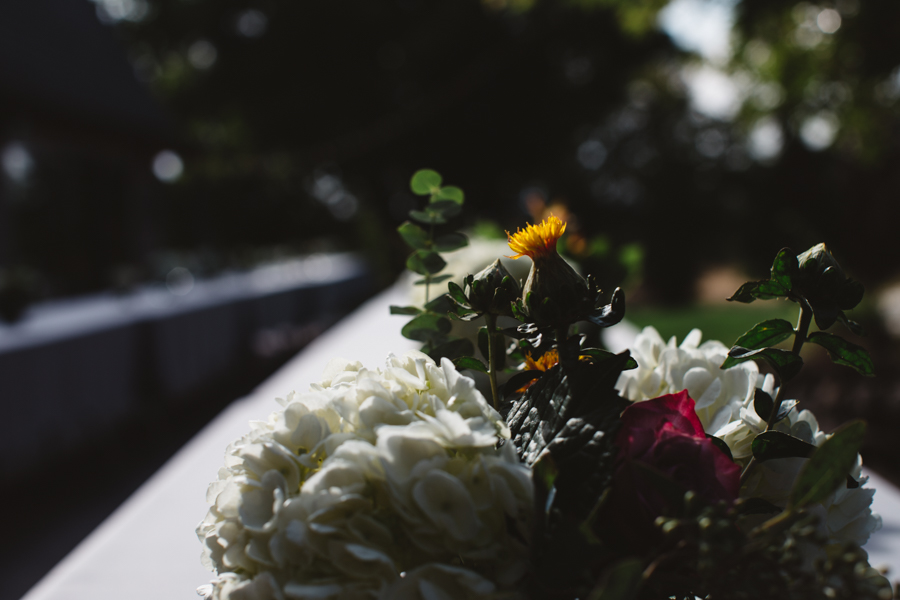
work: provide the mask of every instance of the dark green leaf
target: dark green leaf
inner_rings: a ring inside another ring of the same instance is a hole
[[[844,313],[843,311],[839,311],[838,316],[838,320],[844,324],[850,331],[857,335],[861,336],[865,336],[866,332],[864,328],[858,323],[849,319]]]
[[[852,468],[856,465],[857,455],[862,444],[866,428],[865,423],[861,421],[853,421],[842,426],[828,439],[822,444],[802,469],[791,491],[788,503],[788,507],[799,509],[824,500],[844,483]]]
[[[511,395],[530,382],[543,376],[547,372],[538,370],[526,370],[512,375],[502,387],[501,393],[505,397]]]
[[[849,310],[857,306],[862,299],[864,292],[864,288],[861,283],[851,279],[847,279],[838,291],[836,299],[841,310]]]
[[[788,248],[784,248],[778,252],[771,268],[770,275],[770,281],[777,284],[778,286],[786,291],[790,291],[793,286],[793,278],[797,273],[799,269],[798,260],[796,254]]]
[[[475,370],[480,372],[487,373],[488,369],[484,363],[474,357],[468,356],[461,356],[453,361],[458,369],[468,369]]]
[[[438,296],[427,303],[423,306],[427,310],[439,314],[446,314],[452,311],[456,307],[449,295],[445,293]]]
[[[706,434],[707,439],[708,439],[724,454],[733,462],[734,460],[733,455],[730,449],[725,441],[720,438],[714,436],[710,434]]]
[[[765,321],[759,323],[739,337],[733,346],[738,346],[750,349],[757,349],[776,345],[794,334],[794,330],[790,322],[782,319],[774,319]]]
[[[429,234],[419,226],[411,222],[407,221],[399,226],[397,230],[405,242],[414,249],[428,249],[431,243]]]
[[[468,239],[464,234],[458,233],[450,233],[437,237],[434,241],[434,247],[437,251],[444,252],[448,252],[453,251],[468,245]]]
[[[772,348],[764,348],[753,350],[736,346],[729,351],[728,357],[722,365],[721,369],[727,369],[746,360],[765,360],[779,375],[784,383],[789,380],[799,372],[803,365],[802,359],[789,351]]]
[[[774,400],[770,395],[761,389],[756,388],[754,392],[754,409],[756,413],[763,421],[767,421],[774,405]]]
[[[853,368],[862,375],[874,376],[874,364],[868,352],[862,347],[847,341],[836,335],[819,331],[811,334],[807,337],[808,341],[819,345],[827,350],[833,362]]]
[[[460,204],[452,200],[437,200],[439,201],[434,201],[425,207],[425,212],[438,214],[447,219],[454,217],[461,213],[462,208]]]
[[[401,333],[405,338],[423,342],[435,341],[445,336],[451,330],[451,322],[446,317],[432,313],[422,313],[410,321],[401,329]]]
[[[424,211],[412,210],[407,214],[413,219],[422,223],[431,224],[443,224],[448,221],[438,212],[428,210]]]
[[[595,348],[584,348],[579,350],[579,355],[591,357],[592,361],[596,363],[606,360],[614,358],[619,355],[606,350]],[[629,357],[622,370],[630,370],[638,367],[637,362],[629,356]]]
[[[390,308],[390,314],[395,315],[416,315],[422,312],[420,308],[412,306],[395,306],[391,305]]]
[[[754,294],[758,299],[772,299],[787,296],[790,290],[776,281],[770,280],[759,282]]]
[[[442,188],[434,195],[433,200],[449,200],[457,203],[458,204],[463,204],[464,200],[464,193],[460,188],[453,186],[447,186]]]
[[[418,250],[411,255],[407,260],[406,265],[409,269],[422,275],[433,274],[437,273],[445,267],[446,263],[438,253],[426,250]]]
[[[736,508],[739,514],[743,515],[764,514],[774,514],[782,512],[782,509],[768,501],[757,497],[752,498],[742,499],[737,501]]]
[[[758,435],[752,442],[752,452],[757,461],[761,462],[774,459],[787,458],[809,458],[816,451],[817,447],[800,439],[775,430],[769,430]]]
[[[614,564],[604,573],[603,582],[593,589],[588,596],[588,600],[632,600],[636,597],[641,586],[644,567],[643,562],[637,558],[626,558]]]
[[[468,306],[468,299],[460,286],[454,282],[448,282],[448,293],[455,301],[461,305]]]
[[[468,356],[472,354],[473,348],[471,343],[468,339],[462,338],[450,340],[437,346],[427,353],[431,358],[440,363],[440,359],[445,357],[455,361],[460,358]]]
[[[441,275],[433,276],[428,279],[419,279],[413,282],[414,285],[436,284],[450,279],[454,276],[451,274],[443,274]]]
[[[410,183],[410,187],[413,192],[419,195],[429,195],[439,192],[442,178],[437,172],[427,169],[423,169],[416,172],[412,177]]]
[[[477,342],[478,348],[482,355],[486,360],[490,360],[489,357],[489,338],[488,331],[487,327],[480,327],[477,333]]]
[[[744,303],[751,303],[756,300],[755,292],[758,287],[760,282],[747,282],[740,287],[731,297],[726,300]]]

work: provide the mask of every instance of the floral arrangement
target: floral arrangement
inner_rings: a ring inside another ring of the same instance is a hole
[[[870,508],[874,490],[866,488],[858,454],[866,425],[856,420],[830,433],[820,432],[816,419],[783,391],[803,366],[800,350],[806,342],[823,346],[835,362],[872,376],[872,362],[865,350],[826,330],[838,322],[858,333],[862,329],[844,313],[859,304],[863,288],[844,273],[823,244],[799,254],[786,249],[777,254],[768,279],[744,284],[730,300],[742,303],[782,297],[799,305],[798,325],[779,319],[761,322],[728,347],[693,331],[679,344],[646,327],[630,349],[616,355],[599,347],[600,331],[622,320],[626,305],[620,289],[605,295],[590,277],[584,279],[555,250],[566,224],[553,216],[508,236],[513,254],[534,261],[525,282],[515,281],[499,261],[431,299],[430,287],[448,280],[440,254],[468,243],[460,232],[438,233],[460,209],[465,195],[427,169],[413,176],[411,189],[429,200],[399,231],[414,250],[407,263],[426,290],[424,307],[392,307],[392,313],[413,316],[401,331],[424,345],[421,351],[390,357],[380,370],[335,358],[306,393],[289,393],[276,411],[227,448],[224,466],[208,491],[209,512],[197,529],[205,563],[218,577],[197,591],[216,600],[512,598],[555,599],[891,599],[890,583],[868,564],[863,544],[882,523]],[[485,322],[473,340],[453,334],[453,320]],[[486,373],[485,395],[466,371]]]

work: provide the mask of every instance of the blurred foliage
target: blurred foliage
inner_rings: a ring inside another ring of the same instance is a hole
[[[734,4],[735,20],[730,57],[715,62],[681,50],[657,26],[658,13],[671,7],[665,0],[347,0],[313,3],[288,0],[94,0],[99,15],[116,26],[138,78],[146,82],[166,107],[182,139],[185,174],[167,189],[149,216],[158,222],[156,248],[205,249],[224,256],[260,245],[302,245],[313,238],[328,238],[382,260],[386,276],[403,268],[404,250],[393,232],[416,202],[407,185],[409,175],[422,166],[435,167],[470,193],[469,209],[459,220],[493,220],[504,230],[520,222],[534,197],[570,209],[584,245],[567,250],[586,264],[607,287],[629,276],[651,300],[678,302],[691,298],[695,276],[708,265],[738,261],[750,272],[766,267],[760,260],[783,246],[805,247],[826,238],[853,275],[870,285],[896,273],[892,226],[900,217],[895,164],[900,157],[900,50],[890,25],[900,18],[900,5],[891,0],[810,2],[695,0],[701,5]],[[733,108],[714,115],[700,110],[691,82],[710,73],[725,80],[736,98]]]

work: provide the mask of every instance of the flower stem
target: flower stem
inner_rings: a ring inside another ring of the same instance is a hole
[[[793,343],[791,352],[799,358],[802,347],[807,340],[808,331],[811,323],[813,312],[807,300],[801,296],[793,298],[800,304],[801,309]],[[776,423],[777,417],[780,412],[784,387],[784,382],[780,382],[781,384],[774,399],[772,408],[766,423],[766,431],[772,430]],[[752,457],[742,472],[740,480],[743,485],[751,469],[756,463],[755,457]]]
[[[496,315],[490,314],[485,315],[488,337],[488,372],[491,388],[493,407],[499,411],[499,396],[497,382],[495,356],[496,350],[495,345]]]

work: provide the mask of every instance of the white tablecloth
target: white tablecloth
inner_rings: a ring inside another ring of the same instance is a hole
[[[304,391],[309,383],[319,381],[322,370],[330,359],[339,356],[371,366],[381,366],[388,352],[400,353],[417,346],[398,334],[405,317],[388,317],[389,304],[407,304],[407,288],[396,286],[371,300],[316,341],[247,397],[233,403],[194,438],[34,587],[22,600],[169,600],[197,598],[194,590],[213,576],[200,565],[200,544],[193,531],[208,509],[205,500],[206,488],[223,462],[224,450],[229,443],[247,432],[249,420],[263,419],[279,406],[273,399],[292,390]],[[900,578],[900,493],[883,479],[871,474],[870,485],[876,487],[875,508],[884,518],[884,528],[873,536],[867,546],[872,564],[890,566],[893,579]]]

